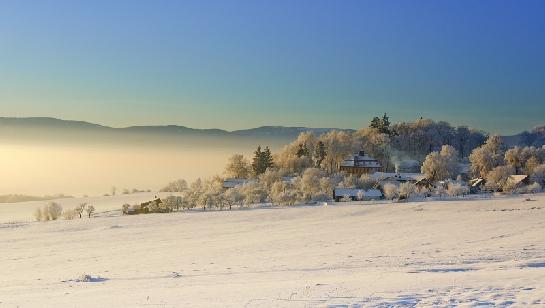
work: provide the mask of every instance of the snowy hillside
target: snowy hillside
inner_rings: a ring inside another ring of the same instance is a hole
[[[91,219],[42,223],[0,223],[0,307],[324,307],[455,306],[499,306],[545,305],[545,194],[530,196],[536,201],[527,201],[525,195],[487,200],[365,205],[349,204],[310,207],[276,208],[248,210],[119,216],[115,213]],[[2,217],[10,211],[3,207]],[[107,206],[97,205],[103,211]]]

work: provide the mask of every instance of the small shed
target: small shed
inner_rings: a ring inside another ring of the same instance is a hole
[[[470,192],[471,193],[476,193],[487,190],[485,188],[486,180],[483,178],[479,178],[481,177],[477,178],[476,178],[469,180]]]
[[[508,182],[516,187],[518,187],[530,184],[529,176],[527,175],[510,175],[508,179]]]

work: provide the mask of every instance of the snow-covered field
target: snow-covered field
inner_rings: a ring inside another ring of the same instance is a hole
[[[526,201],[527,196],[467,201],[440,201],[416,203],[364,205],[338,204],[326,206],[258,209],[227,212],[200,212],[122,216],[112,212],[97,218],[69,221],[0,223],[0,307],[306,307],[477,306],[495,305],[502,306],[545,305],[545,194],[530,196],[534,201]],[[0,205],[0,215],[4,221],[17,221],[28,216],[29,204]],[[94,199],[98,211],[110,209]],[[119,203],[124,196],[118,196],[119,201],[105,198],[104,202]],[[19,217],[8,217],[21,211],[27,212]],[[82,274],[92,275],[81,282]]]

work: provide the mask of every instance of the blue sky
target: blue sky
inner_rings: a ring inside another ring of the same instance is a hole
[[[161,1],[2,1],[0,5],[0,116],[49,116],[90,121],[115,126],[139,124],[177,124],[201,128],[213,127],[235,129],[267,125],[356,128],[366,126],[373,116],[388,112],[393,121],[412,120],[422,116],[501,133],[517,132],[545,122],[545,1]]]

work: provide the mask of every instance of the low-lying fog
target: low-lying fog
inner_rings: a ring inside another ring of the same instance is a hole
[[[62,193],[75,196],[88,195],[102,195],[110,192],[113,185],[120,194],[123,188],[151,189],[156,190],[170,181],[180,178],[191,180],[216,174],[221,174],[228,157],[235,153],[251,154],[253,147],[246,144],[220,147],[208,146],[159,146],[101,144],[97,145],[32,143],[28,144],[11,144],[1,143],[0,148],[0,195],[11,194],[46,195]]]

